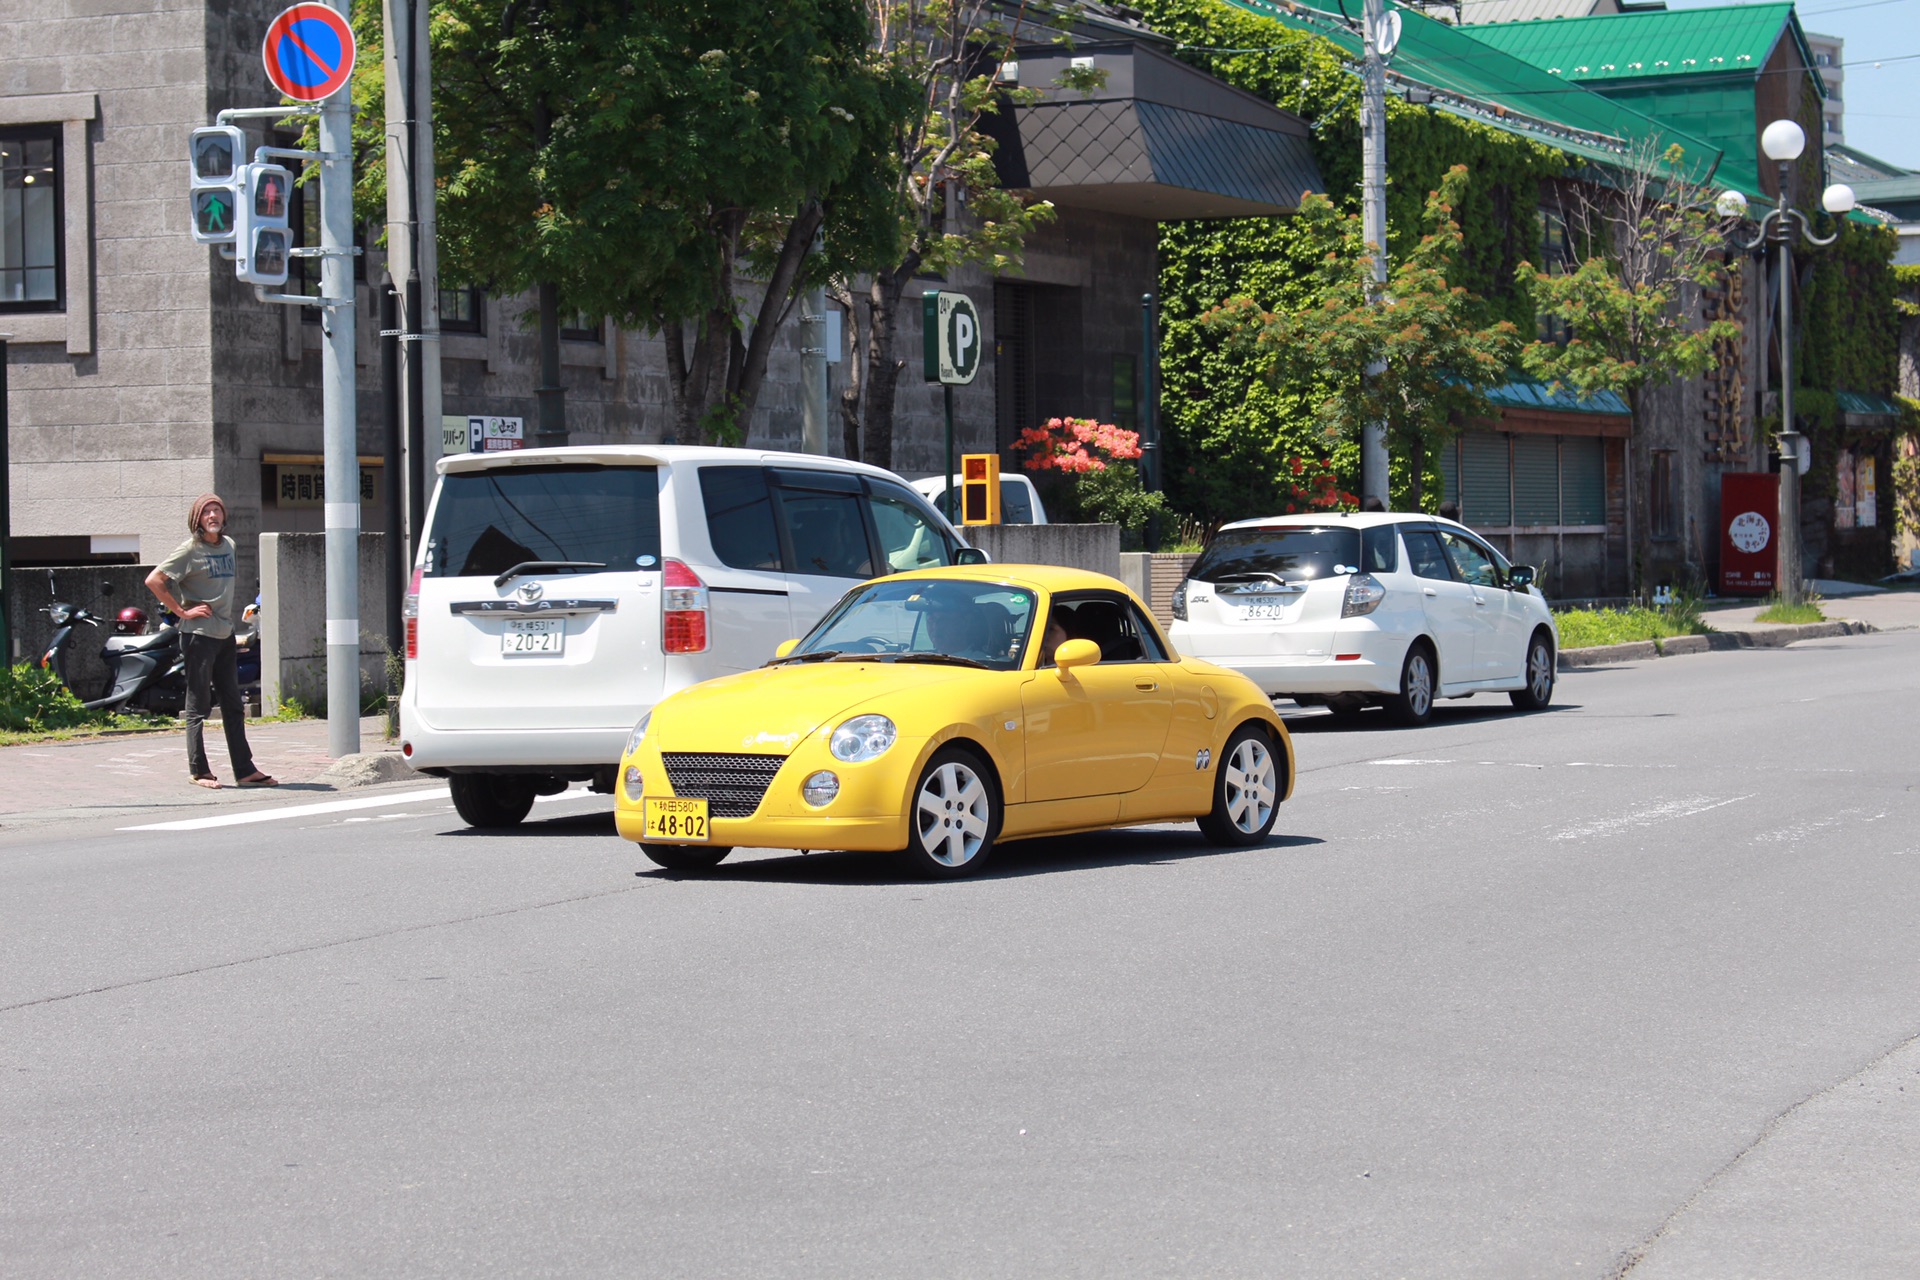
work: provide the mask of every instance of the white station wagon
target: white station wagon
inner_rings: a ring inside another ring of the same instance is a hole
[[[1174,596],[1171,638],[1181,652],[1243,672],[1271,696],[1348,712],[1381,703],[1402,723],[1416,725],[1428,720],[1435,699],[1504,691],[1522,709],[1543,709],[1552,697],[1559,635],[1530,567],[1510,565],[1497,550],[1454,521],[1422,514],[1363,513],[1274,517],[1233,523],[1219,530]]]

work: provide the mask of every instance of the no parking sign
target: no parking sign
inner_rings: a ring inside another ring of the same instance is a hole
[[[283,11],[270,24],[263,45],[263,60],[270,83],[285,96],[303,102],[319,102],[347,85],[355,62],[356,46],[351,28],[343,15],[322,3],[299,3]]]

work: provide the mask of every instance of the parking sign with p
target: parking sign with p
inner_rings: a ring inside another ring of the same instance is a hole
[[[964,294],[931,290],[923,298],[923,360],[925,381],[954,385],[966,385],[973,382],[980,366],[983,342],[983,333],[978,313],[970,299]]]

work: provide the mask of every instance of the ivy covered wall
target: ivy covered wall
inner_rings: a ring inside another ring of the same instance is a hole
[[[1302,237],[1288,218],[1166,223],[1161,230],[1162,427],[1170,506],[1208,523],[1306,507],[1295,492],[1295,458],[1314,470],[1329,460],[1343,490],[1359,489],[1358,442],[1328,439],[1312,424],[1308,406],[1325,395],[1325,383],[1289,382],[1270,387],[1254,359],[1229,352],[1224,337],[1202,325],[1202,317],[1229,297],[1248,296],[1264,308],[1301,307],[1314,302]],[[1542,184],[1570,172],[1563,152],[1392,97],[1388,98],[1389,253],[1398,254],[1420,233],[1424,200],[1453,164],[1467,165],[1471,183],[1456,214],[1466,241],[1454,284],[1485,297],[1487,323],[1508,318],[1529,334],[1535,326],[1531,308],[1512,286],[1516,264],[1537,259],[1540,235],[1536,215]],[[1361,202],[1360,82],[1333,43],[1212,0],[1141,0],[1147,24],[1180,42],[1181,58],[1308,121],[1317,161],[1335,203],[1357,211]],[[1392,448],[1394,506],[1407,505],[1411,491],[1403,447]],[[1422,483],[1429,507],[1439,490],[1436,473]]]

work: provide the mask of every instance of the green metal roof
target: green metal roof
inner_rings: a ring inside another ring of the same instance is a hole
[[[1899,403],[1883,395],[1843,390],[1836,390],[1834,394],[1837,406],[1844,416],[1850,418],[1876,420],[1871,423],[1850,423],[1847,425],[1891,425],[1903,417],[1904,411]]]
[[[1419,85],[1435,92],[1434,108],[1484,123],[1602,163],[1617,163],[1637,143],[1656,140],[1661,148],[1677,142],[1686,154],[1685,165],[1696,179],[1704,179],[1721,161],[1721,150],[1700,137],[1546,71],[1477,39],[1481,27],[1461,29],[1429,18],[1420,11],[1389,4],[1402,16],[1402,35],[1389,66],[1390,83]],[[1359,17],[1360,0],[1328,0],[1226,0],[1237,7],[1325,37],[1357,59],[1363,53],[1359,35],[1345,24],[1345,16]],[[1758,193],[1757,181],[1742,190],[1751,196]]]
[[[1757,76],[1785,35],[1796,41],[1802,62],[1810,69],[1814,62],[1790,2],[1490,24],[1472,27],[1474,37],[1564,79],[1584,82],[1706,75]],[[1821,84],[1820,76],[1810,72],[1812,83]]]
[[[1488,390],[1487,397],[1492,403],[1503,408],[1549,410],[1625,417],[1631,415],[1630,407],[1621,396],[1608,389],[1585,395],[1566,389],[1556,390],[1550,386],[1517,374],[1508,384]]]

